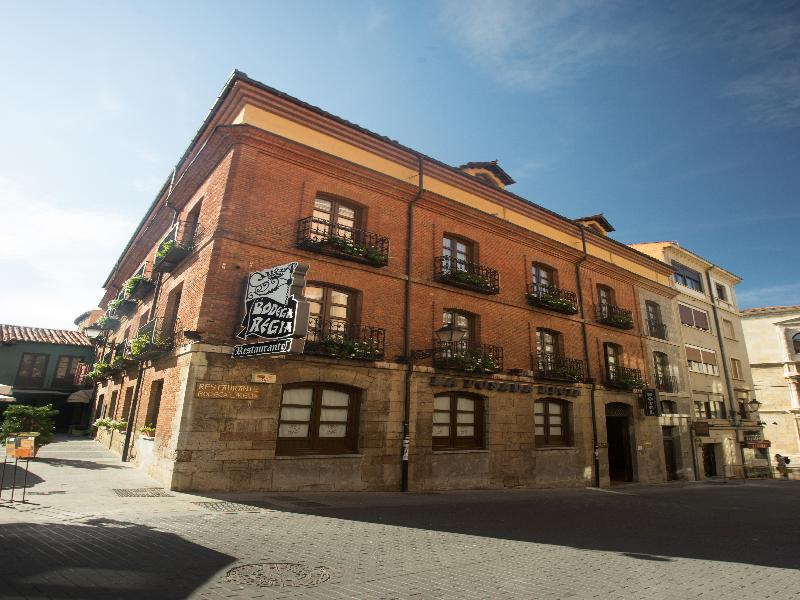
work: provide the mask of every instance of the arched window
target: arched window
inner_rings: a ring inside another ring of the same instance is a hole
[[[432,445],[434,450],[455,449],[482,448],[484,441],[484,399],[476,395],[454,392],[443,394],[438,394],[434,398]]]
[[[318,383],[306,383],[284,386],[280,412],[276,455],[353,453],[357,451],[358,435],[358,419],[360,391],[354,388],[334,384]]]
[[[793,344],[793,351],[796,353],[800,353],[800,333],[798,333],[793,336],[792,340]]]
[[[535,443],[537,447],[550,446],[567,446],[571,442],[570,419],[570,403],[557,399],[547,398],[534,402]]]

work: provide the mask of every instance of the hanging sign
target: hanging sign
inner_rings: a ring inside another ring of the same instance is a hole
[[[644,412],[645,416],[659,416],[660,412],[660,408],[657,390],[655,389],[644,389],[642,393],[644,408]]]
[[[258,343],[234,346],[232,353],[233,358],[303,352],[308,327],[309,303],[303,299],[306,273],[309,267],[305,264],[294,262],[249,273],[244,297],[245,311],[237,337],[243,340],[258,339]]]

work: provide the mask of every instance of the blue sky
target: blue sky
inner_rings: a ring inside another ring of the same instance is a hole
[[[800,280],[796,269],[800,206],[800,5],[796,2],[598,2],[589,0],[535,1],[333,2],[0,2],[0,184],[0,217],[3,221],[0,249],[0,322],[66,328],[101,297],[100,285],[234,67],[259,80],[451,164],[496,159],[518,181],[510,190],[571,218],[602,211],[617,229],[615,238],[624,242],[674,240],[745,278],[737,290],[742,307],[800,303]]]

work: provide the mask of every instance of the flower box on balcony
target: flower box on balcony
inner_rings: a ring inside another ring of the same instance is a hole
[[[155,283],[150,279],[143,276],[134,276],[125,283],[124,289],[126,298],[132,300],[142,300],[154,289]]]
[[[137,307],[137,302],[129,299],[117,298],[109,303],[109,307],[116,315],[129,316],[134,313]]]
[[[297,246],[307,250],[354,261],[373,266],[382,267],[388,264],[389,240],[385,237],[363,230],[352,228],[314,217],[309,217],[298,221]]]
[[[535,357],[536,359],[534,363],[536,378],[541,379],[561,381],[576,383],[584,380],[583,360],[573,359],[555,354],[542,354]]]
[[[634,327],[631,311],[626,309],[611,305],[601,305],[597,307],[597,322],[620,329],[629,330]]]
[[[99,318],[96,325],[102,330],[111,331],[116,330],[120,323],[120,319],[109,315],[105,315]]]
[[[486,294],[498,294],[500,290],[499,285],[499,278],[496,270],[475,263],[459,260],[449,256],[435,257],[434,274],[434,280],[458,287]]]
[[[554,311],[569,315],[573,315],[578,313],[577,297],[575,293],[550,286],[544,286],[536,284],[532,284],[530,292],[527,295],[527,300],[529,305]]]
[[[437,368],[451,369],[474,373],[490,374],[502,371],[503,361],[503,352],[501,347],[476,344],[472,344],[468,342],[444,342],[436,341],[434,345],[433,366]]]
[[[136,361],[145,361],[154,358],[171,350],[173,346],[173,342],[171,338],[159,334],[141,333],[130,342],[130,357]]]
[[[605,384],[609,387],[631,391],[638,389],[642,389],[644,385],[640,370],[629,368],[619,367],[612,372],[607,372]]]
[[[345,323],[334,320],[322,322],[318,318],[312,317],[310,324],[304,352],[308,354],[327,356],[342,359],[369,360],[381,360],[384,356],[384,349],[385,331],[381,328],[364,326],[359,331],[351,333],[349,329]]]
[[[189,254],[190,248],[186,245],[178,243],[175,239],[172,239],[162,242],[157,251],[153,265],[153,271],[170,272]]]

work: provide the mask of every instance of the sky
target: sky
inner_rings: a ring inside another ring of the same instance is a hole
[[[672,240],[744,278],[737,289],[740,307],[800,304],[800,277],[797,269],[800,205],[800,2],[638,2],[498,0],[228,2],[83,2],[0,2],[0,316],[0,323],[74,329],[73,319],[99,302],[102,283],[235,67],[260,81],[452,165],[494,159],[517,181],[509,190],[571,218],[603,212],[616,229],[613,236],[623,243]]]

